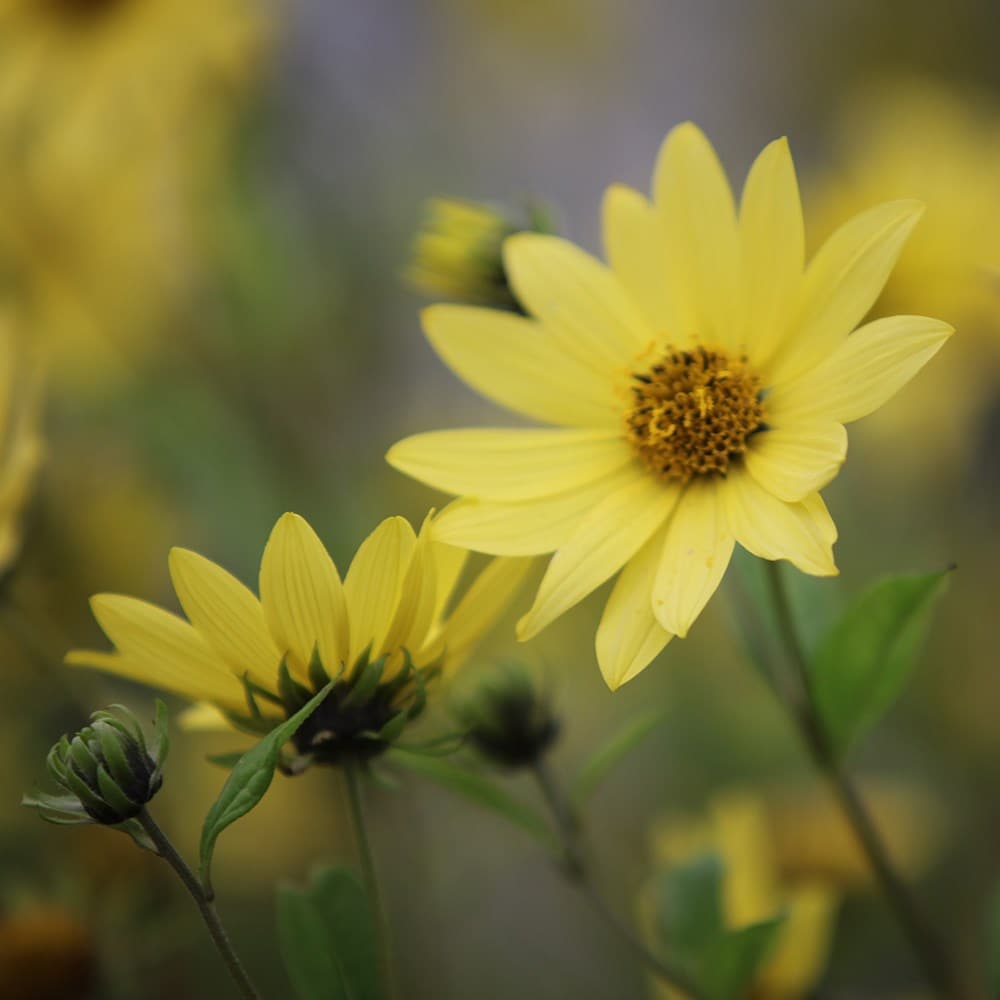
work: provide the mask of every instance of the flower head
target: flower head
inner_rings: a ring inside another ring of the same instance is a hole
[[[366,757],[386,747],[422,708],[427,688],[440,674],[457,668],[504,609],[531,560],[501,558],[490,563],[455,605],[450,605],[466,553],[433,540],[430,516],[417,536],[404,518],[387,518],[360,546],[343,581],[322,543],[304,519],[288,512],[277,521],[265,548],[260,569],[259,598],[227,571],[192,551],[174,548],[169,559],[172,580],[188,621],[143,601],[121,595],[101,594],[91,600],[96,619],[117,648],[113,653],[78,650],[67,655],[67,663],[102,669],[177,693],[201,704],[186,716],[188,724],[200,728],[236,727],[265,731],[298,709],[332,679],[332,691],[294,738],[302,759],[334,763],[347,754]]]
[[[425,295],[520,312],[521,308],[511,289],[504,267],[502,244],[507,237],[521,231],[548,232],[548,224],[540,210],[535,210],[529,223],[521,226],[501,211],[487,204],[448,198],[434,198],[426,203],[424,224],[415,241],[411,260],[405,274],[407,281],[416,289]]]
[[[667,135],[654,173],[652,202],[628,187],[611,186],[604,201],[604,235],[610,267],[553,235],[517,234],[503,246],[507,272],[526,317],[461,306],[435,305],[424,312],[425,331],[446,364],[485,396],[556,428],[462,430],[416,435],[395,445],[387,455],[391,465],[459,498],[438,519],[441,540],[497,555],[553,554],[532,607],[517,626],[520,639],[528,639],[617,573],[598,631],[597,657],[607,683],[614,688],[637,675],[675,635],[685,635],[721,581],[736,543],[763,559],[786,559],[808,574],[836,574],[832,548],[837,532],[820,494],[846,459],[846,424],[876,410],[923,366],[952,332],[944,322],[899,315],[854,329],[875,301],[921,209],[917,202],[897,201],[865,211],[840,227],[806,265],[802,214],[794,169],[785,140],[770,144],[753,164],[738,209],[712,146],[694,125],[684,124]]]

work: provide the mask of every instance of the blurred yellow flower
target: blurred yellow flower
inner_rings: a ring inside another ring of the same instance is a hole
[[[32,326],[56,343],[60,373],[82,378],[134,351],[139,330],[162,310],[190,268],[197,217],[194,202],[207,175],[217,168],[226,117],[256,74],[268,25],[257,0],[203,0],[197,4],[163,0],[0,0],[0,157],[5,171],[0,204],[0,260],[25,298]]]
[[[96,619],[117,648],[113,653],[79,650],[68,653],[67,663],[105,670],[203,702],[187,720],[198,728],[224,728],[228,721],[250,725],[259,710],[267,727],[333,678],[336,684],[328,699],[299,733],[318,758],[331,757],[353,738],[373,733],[410,705],[422,703],[423,686],[440,672],[453,672],[502,613],[531,561],[524,559],[493,559],[453,608],[448,611],[465,553],[435,540],[430,516],[417,536],[406,520],[395,516],[386,520],[362,543],[343,581],[322,543],[305,520],[291,512],[278,519],[265,548],[260,569],[260,599],[225,570],[194,552],[176,548],[170,554],[171,579],[189,621],[133,597],[99,594],[91,602]],[[378,687],[367,703],[371,711],[338,712],[362,672],[377,663]]]
[[[962,332],[958,348],[951,348],[935,368],[933,388],[927,379],[904,394],[899,403],[871,422],[866,430],[900,445],[886,454],[893,476],[902,465],[932,467],[937,476],[942,463],[966,457],[975,438],[968,427],[995,398],[1000,381],[1000,241],[995,237],[1000,225],[1000,106],[980,96],[924,79],[880,79],[848,100],[835,135],[836,149],[830,166],[804,185],[817,236],[832,230],[836,220],[876,199],[906,195],[921,199],[928,209],[919,230],[907,245],[872,313],[883,316],[903,307],[949,318]]]
[[[610,268],[553,235],[517,234],[504,243],[507,276],[528,317],[463,306],[433,306],[424,312],[425,332],[444,361],[476,390],[504,405],[559,429],[472,429],[415,435],[392,447],[388,462],[431,486],[461,496],[436,522],[440,540],[501,556],[554,553],[532,608],[518,625],[519,638],[527,640],[621,570],[596,635],[597,658],[608,686],[616,688],[642,671],[674,635],[684,636],[722,579],[736,542],[762,559],[786,559],[810,575],[835,574],[832,546],[838,533],[819,493],[836,474],[847,453],[844,425],[879,408],[934,355],[952,331],[941,321],[913,316],[891,317],[851,332],[878,296],[921,209],[917,202],[897,201],[869,209],[840,227],[806,266],[802,215],[794,167],[784,139],[767,146],[750,170],[738,214],[728,182],[709,140],[691,123],[676,127],[665,140],[653,177],[653,202],[625,186],[611,186],[604,202],[604,233]]]
[[[764,803],[748,794],[734,791],[715,798],[705,819],[669,820],[658,825],[653,836],[654,863],[660,868],[681,865],[705,854],[716,854],[724,865],[723,913],[728,929],[735,930],[785,914],[778,936],[753,985],[753,996],[762,1000],[780,1000],[803,997],[818,981],[826,965],[832,941],[838,897],[834,888],[821,878],[782,879],[769,830]],[[660,986],[663,996],[673,995]]]
[[[20,550],[22,512],[32,492],[44,451],[40,428],[41,378],[40,359],[29,350],[24,338],[18,335],[16,323],[9,314],[0,314],[0,574],[10,566]]]

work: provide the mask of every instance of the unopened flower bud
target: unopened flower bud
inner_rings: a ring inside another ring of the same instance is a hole
[[[24,797],[23,804],[37,809],[44,820],[60,824],[97,823],[105,825],[119,825],[136,817],[162,786],[162,768],[168,749],[166,707],[158,701],[153,745],[149,747],[137,718],[121,705],[113,706],[114,711],[103,710],[93,713],[90,724],[71,737],[63,736],[46,757],[48,773],[63,792],[57,796],[45,793]]]
[[[509,662],[498,666],[478,678],[475,684],[456,698],[455,713],[471,745],[493,762],[507,768],[529,767],[540,760],[557,738],[559,727],[546,692],[539,689],[530,671],[521,663]]]

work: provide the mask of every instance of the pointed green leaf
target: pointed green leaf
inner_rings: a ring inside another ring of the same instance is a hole
[[[570,789],[571,800],[577,808],[581,808],[612,769],[616,766],[646,737],[665,720],[664,712],[656,711],[641,715],[627,724],[613,735],[586,760],[573,779]]]
[[[701,983],[709,1000],[739,1000],[747,995],[757,973],[773,946],[784,920],[783,915],[772,919],[727,932],[718,938],[710,950],[709,957],[702,965]]]
[[[438,757],[432,757],[391,749],[384,756],[392,762],[424,777],[480,806],[500,815],[529,833],[552,850],[557,849],[551,832],[543,820],[535,811],[519,802],[488,777]]]
[[[324,699],[332,687],[330,683],[320,691],[301,709],[274,729],[255,746],[245,753],[233,768],[217,799],[208,812],[202,828],[200,848],[200,876],[207,893],[211,896],[210,877],[211,860],[217,838],[224,829],[253,809],[259,802],[271,784],[282,748]]]
[[[853,740],[879,720],[901,694],[916,662],[917,654],[928,624],[928,611],[944,588],[949,571],[928,574],[892,576],[877,582],[852,604],[823,640],[812,659],[811,672],[815,701],[828,734],[838,752],[844,752]]]

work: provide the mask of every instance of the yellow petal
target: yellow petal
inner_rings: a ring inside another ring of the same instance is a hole
[[[804,269],[804,230],[800,197],[794,166],[786,139],[782,138],[769,144],[757,158],[750,170],[742,195],[739,221],[745,290],[746,335],[756,364],[764,365],[783,338],[797,302]]]
[[[799,503],[787,503],[778,499],[743,469],[728,476],[721,492],[730,528],[737,541],[752,554],[767,560],[786,559],[803,572],[819,576],[837,575],[832,549],[836,536],[836,529],[818,493]]]
[[[531,609],[518,623],[517,634],[521,642],[530,639],[560,615],[576,604],[617,572],[665,521],[678,498],[679,490],[650,475],[636,478],[597,504],[581,522],[567,543],[557,551],[550,562]]]
[[[654,585],[652,610],[665,631],[684,637],[718,586],[731,558],[734,542],[719,495],[720,482],[694,480],[687,486],[669,522]]]
[[[402,579],[400,594],[395,616],[383,642],[382,652],[390,652],[404,647],[413,655],[421,648],[431,625],[436,601],[435,591],[437,574],[433,555],[430,550],[432,514],[428,514],[417,537],[405,574]],[[373,650],[375,656],[379,655],[380,650]]]
[[[437,522],[435,522],[435,529],[430,547],[436,573],[435,588],[435,599],[432,620],[436,623],[447,610],[455,589],[466,563],[468,553],[466,549],[457,547],[440,540],[437,531]]]
[[[534,563],[532,558],[500,557],[492,560],[471,585],[444,624],[444,640],[446,648],[446,670],[453,671],[462,665],[486,634],[508,610],[517,595]]]
[[[274,689],[282,654],[275,645],[269,631],[258,599],[238,580],[213,562],[189,550],[174,548],[170,552],[169,565],[174,587],[187,617],[238,677],[245,673],[262,686]]]
[[[486,397],[510,409],[548,423],[586,427],[619,427],[622,405],[612,391],[612,380],[605,369],[582,361],[564,345],[557,332],[536,321],[496,310],[453,305],[434,305],[421,313],[425,333],[442,360],[463,380]]]
[[[455,545],[495,555],[536,555],[552,552],[567,543],[583,519],[595,505],[636,478],[646,475],[632,463],[617,471],[585,485],[534,500],[508,503],[467,498],[455,501],[443,510],[436,523],[437,538]]]
[[[652,593],[665,535],[665,526],[655,533],[621,571],[606,604],[596,636],[596,654],[602,674],[611,691],[616,689],[639,674],[662,650],[672,637],[658,622],[652,612]]]
[[[802,288],[801,304],[789,336],[766,373],[768,385],[778,384],[821,362],[837,349],[870,309],[880,294],[909,235],[923,211],[922,204],[914,201],[897,201],[878,206],[854,217],[829,237],[808,266]]]
[[[796,502],[822,489],[835,477],[846,457],[847,447],[847,432],[841,423],[831,422],[790,423],[787,427],[775,427],[754,435],[750,440],[748,450],[744,457],[746,467],[757,482],[781,500]]]
[[[431,486],[449,493],[496,500],[525,500],[554,494],[591,482],[616,470],[632,460],[632,454],[619,431],[518,429],[464,429],[420,434],[405,439],[392,447],[386,457],[392,466]]]
[[[176,717],[177,722],[182,730],[194,732],[204,732],[233,731],[233,725],[222,711],[213,704],[206,702],[200,702],[180,712]],[[263,709],[267,706],[266,701],[259,706]]]
[[[195,628],[177,616],[144,601],[122,595],[98,594],[91,599],[91,607],[99,625],[117,649],[119,655],[82,650],[71,651],[66,657],[66,664],[96,667],[153,686],[172,691],[192,700],[206,700],[237,706],[245,703],[243,686]]]
[[[834,922],[838,902],[836,893],[827,885],[820,883],[806,883],[791,889],[786,902],[785,919],[779,931],[777,940],[758,975],[758,985],[765,996],[795,997],[809,995],[825,970],[833,940]]]
[[[350,621],[351,646],[348,661],[352,665],[360,653],[370,646],[376,656],[383,646],[396,613],[404,580],[409,569],[417,539],[410,524],[402,517],[390,517],[383,521],[361,544],[351,564],[344,583],[344,588]]]
[[[568,241],[559,237],[532,233],[520,233],[506,239],[503,250],[506,273],[516,296],[528,312],[556,332],[566,344],[575,344],[581,356],[598,361],[605,371],[627,364],[635,354],[647,348],[653,336],[639,310],[616,276],[604,265]]]
[[[334,563],[310,525],[300,515],[285,513],[275,524],[264,551],[260,571],[260,592],[264,615],[276,643],[282,653],[290,653],[289,668],[303,677],[316,648],[328,673],[335,674],[346,656],[348,647],[348,619],[343,586]]]
[[[768,412],[779,422],[819,420],[833,420],[846,423],[864,417],[880,407],[907,383],[937,352],[954,331],[949,325],[938,320],[916,316],[895,316],[874,321],[856,331],[825,361],[792,382],[776,387],[767,398]]]
[[[668,254],[673,268],[677,269],[693,292],[696,330],[690,332],[703,342],[710,342],[729,349],[739,349],[742,345],[743,316],[740,299],[740,251],[734,203],[730,187],[716,153],[702,131],[690,122],[675,127],[665,139],[656,164],[653,181],[654,199],[666,226]]]
[[[624,185],[616,184],[606,190],[603,206],[603,233],[606,256],[613,270],[642,311],[648,325],[660,340],[680,339],[695,328],[693,305],[689,291],[679,286],[683,273],[668,260],[664,223],[660,213],[642,194]]]

